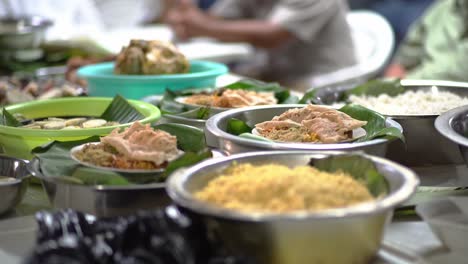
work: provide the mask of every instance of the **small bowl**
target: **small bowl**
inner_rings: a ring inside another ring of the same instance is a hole
[[[393,115],[389,117],[396,121],[402,126],[406,142],[393,142],[389,145],[387,157],[400,163],[409,166],[422,166],[460,164],[464,162],[457,150],[457,145],[441,136],[434,127],[434,122],[439,115]],[[441,91],[448,91],[464,97],[468,97],[468,83],[432,80],[401,80],[401,85],[407,90],[430,90],[434,85]],[[336,87],[325,87],[316,89],[315,96],[321,100],[324,104],[332,104],[337,102],[345,91],[354,88],[354,86],[338,86]]]
[[[0,125],[0,143],[4,151],[7,155],[19,158],[28,159],[32,158],[31,150],[36,147],[55,140],[64,141],[70,141],[82,139],[97,135],[107,135],[114,129],[118,127],[128,127],[132,123],[126,123],[115,126],[111,126],[99,128],[92,128],[72,130],[41,130],[18,127],[12,127]],[[55,116],[99,116],[109,105],[113,98],[86,97],[77,97],[75,98],[64,98],[36,101],[12,105],[4,108],[13,114],[18,113],[22,114],[28,118],[39,118]],[[152,123],[156,121],[160,118],[160,112],[158,108],[153,105],[141,101],[129,100],[129,102],[145,117],[139,122],[144,123]]]
[[[0,155],[0,176],[10,177],[16,179],[11,181],[0,183],[0,192],[2,196],[2,199],[0,199],[0,215],[4,214],[12,209],[21,202],[22,199],[27,188],[28,181],[26,180],[30,177],[30,173],[27,167],[27,162],[23,160],[10,157],[2,155]]]
[[[468,165],[468,105],[466,106],[462,106],[448,111],[439,116],[435,121],[434,125],[438,132],[445,138],[454,143],[458,145],[461,154],[466,164]]]
[[[386,152],[387,146],[390,140],[383,138],[378,138],[363,142],[356,142],[329,144],[315,144],[293,143],[286,143],[262,141],[246,138],[230,134],[226,131],[227,127],[227,122],[232,118],[236,118],[248,123],[248,125],[252,126],[259,123],[270,120],[275,116],[279,115],[290,109],[303,107],[306,105],[284,105],[260,106],[230,110],[216,115],[207,120],[205,134],[208,146],[215,147],[221,149],[231,154],[236,153],[240,153],[248,151],[271,150],[296,150],[347,151],[355,151],[360,150],[372,155],[384,156]],[[388,118],[386,122],[387,127],[395,127],[401,131],[402,129],[398,123]]]
[[[233,163],[239,164],[246,163],[257,164],[274,163],[289,166],[307,165],[311,158],[322,158],[332,155],[342,154],[345,152],[301,151],[272,151],[245,153],[206,161],[188,169],[179,171],[171,175],[167,182],[167,190],[169,195],[180,208],[195,220],[204,222],[210,233],[218,237],[230,253],[256,257],[257,263],[281,264],[286,263],[368,263],[379,249],[385,227],[390,221],[394,208],[409,198],[415,191],[418,184],[417,176],[407,168],[385,159],[373,156],[363,155],[373,161],[380,173],[384,175],[389,184],[389,194],[372,202],[345,208],[332,209],[320,212],[294,212],[283,214],[255,214],[243,213],[210,205],[195,198],[193,194],[205,186],[212,179],[219,176],[220,172]]]
[[[53,24],[50,20],[37,16],[32,16],[30,17],[4,17],[0,18],[0,47],[2,51],[9,50],[26,50],[39,48],[45,38],[45,30]]]
[[[78,75],[88,81],[88,91],[91,96],[112,96],[119,94],[127,98],[134,99],[139,99],[150,95],[159,94],[163,94],[167,88],[174,90],[181,90],[191,88],[215,87],[215,82],[217,77],[228,72],[228,68],[223,64],[212,62],[194,60],[190,62],[190,72],[185,74],[155,75],[117,75],[113,73],[114,63],[103,63],[91,65],[83,67],[78,70]]]

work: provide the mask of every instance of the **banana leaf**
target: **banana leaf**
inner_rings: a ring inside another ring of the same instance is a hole
[[[168,88],[160,101],[159,100],[158,106],[161,110],[163,114],[171,114],[185,117],[193,119],[207,119],[213,115],[213,114],[209,107],[199,107],[191,106],[176,101],[176,98],[189,96],[202,93],[211,93],[217,89],[209,88],[207,89],[189,89],[177,91],[173,91]],[[273,92],[275,96],[280,104],[291,104],[296,103],[300,100],[297,96],[291,95],[288,89],[283,87],[276,83],[268,83],[252,79],[244,79],[218,89],[240,89],[261,92]]]
[[[365,185],[373,196],[376,197],[387,194],[389,190],[389,185],[385,178],[378,170],[373,162],[369,159],[357,154],[344,154],[340,155],[334,155],[318,159],[312,158],[309,165],[314,167],[322,171],[333,172],[341,171],[347,173],[357,180]]]
[[[121,124],[128,123],[143,119],[145,117],[124,98],[120,95],[116,95],[100,117],[100,118],[111,121],[115,121],[121,123]],[[2,115],[0,115],[0,124],[2,125],[16,127],[21,126],[23,123],[19,120],[12,114],[4,108],[2,110]]]
[[[15,118],[13,114],[12,114],[4,108],[2,110],[2,114],[0,117],[0,125],[14,127],[18,127],[22,125],[20,121],[16,118]]]
[[[126,99],[119,95],[116,95],[113,99],[109,105],[100,117],[105,120],[116,121],[120,123],[127,123],[132,122],[143,119],[144,117],[138,110],[129,103]]]
[[[360,95],[377,96],[383,94],[387,94],[390,96],[395,96],[404,92],[405,88],[401,84],[399,79],[375,79],[354,87],[349,89],[347,87],[343,87],[339,88],[333,87],[326,92],[334,92],[334,94],[329,94],[327,99],[322,98],[319,94],[321,91],[318,89],[313,89],[306,93],[304,95],[300,100],[299,103],[303,104],[307,103],[320,104],[329,104],[337,102],[346,102],[351,95]]]
[[[374,79],[376,80],[371,80],[350,90],[343,92],[346,100],[350,95],[360,95],[377,96],[383,94],[387,94],[390,96],[395,96],[404,92],[405,91],[404,87],[400,84],[400,79]]]
[[[360,105],[354,104],[347,104],[338,110],[356,119],[363,121],[367,121],[367,124],[363,127],[366,132],[366,136],[357,139],[357,143],[358,142],[368,141],[373,139],[383,137],[391,139],[392,138],[396,138],[404,141],[404,136],[402,132],[398,129],[394,127],[386,127],[386,118],[379,113],[364,107]]]
[[[355,104],[348,104],[338,110],[356,119],[363,121],[367,121],[367,124],[362,128],[366,131],[366,135],[356,140],[356,142],[362,142],[384,137],[390,139],[396,138],[404,141],[404,137],[401,131],[393,127],[386,127],[386,118],[382,115],[365,107]],[[245,122],[239,119],[231,118],[227,124],[227,132],[231,134],[240,136],[242,133],[242,137],[252,139],[260,140],[259,137],[251,134],[252,128]]]
[[[97,136],[75,141],[55,141],[36,148],[32,151],[35,157],[39,159],[41,173],[47,177],[53,177],[59,180],[70,183],[75,184],[94,185],[98,184],[107,185],[118,185],[141,184],[164,181],[173,171],[182,167],[193,165],[200,161],[211,157],[212,153],[207,147],[204,138],[204,134],[202,130],[185,125],[175,124],[162,124],[154,127],[154,128],[163,130],[177,137],[178,143],[178,148],[185,152],[182,156],[170,162],[164,171],[160,173],[121,173],[88,167],[82,165],[72,159],[70,155],[71,148],[82,144],[99,141],[99,137]]]

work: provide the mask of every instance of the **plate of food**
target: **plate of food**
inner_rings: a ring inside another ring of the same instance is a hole
[[[74,141],[56,141],[33,149],[34,158],[30,164],[30,169],[34,175],[41,180],[53,206],[57,208],[71,208],[99,216],[111,216],[132,213],[139,209],[148,209],[166,205],[170,203],[165,191],[165,179],[176,170],[193,165],[201,161],[212,157],[213,153],[206,145],[203,132],[199,129],[181,124],[162,124],[153,126],[135,121],[129,128],[116,128],[107,136],[96,136]]]
[[[403,129],[407,144],[397,143],[389,145],[388,157],[403,164],[411,166],[446,165],[463,163],[463,159],[459,153],[457,145],[440,135],[436,130],[434,126],[435,119],[441,114],[451,109],[468,104],[468,83],[431,80],[380,80],[376,79],[357,86],[328,87],[313,89],[306,93],[301,103],[311,103],[339,106],[350,103],[358,104],[378,112],[383,115],[391,118],[400,123]]]

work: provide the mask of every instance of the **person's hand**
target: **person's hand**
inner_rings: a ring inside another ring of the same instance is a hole
[[[407,73],[405,69],[402,65],[394,63],[387,67],[387,68],[385,71],[385,77],[402,78],[404,78],[405,77]]]
[[[165,20],[171,27],[174,31],[178,39],[184,40],[188,39],[192,37],[201,36],[205,35],[207,31],[212,19],[209,15],[205,13],[197,7],[189,0],[179,0],[179,2],[169,10],[167,16]]]

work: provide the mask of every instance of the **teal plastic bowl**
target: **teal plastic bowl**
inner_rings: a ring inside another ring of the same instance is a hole
[[[83,67],[78,70],[78,76],[87,80],[88,84],[88,89],[89,95],[94,96],[112,97],[119,94],[129,99],[139,99],[150,95],[163,94],[167,88],[174,90],[181,90],[189,88],[215,87],[215,82],[217,77],[228,72],[226,65],[214,62],[194,60],[190,62],[190,72],[185,74],[157,75],[117,75],[113,73],[114,66],[114,62],[95,64]]]

